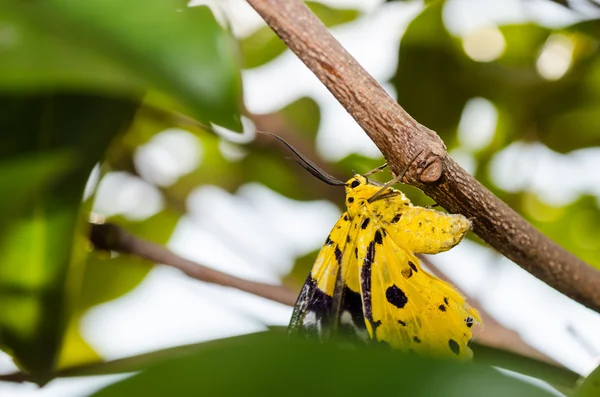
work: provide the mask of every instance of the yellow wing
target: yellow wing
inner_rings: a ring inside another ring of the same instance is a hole
[[[471,326],[480,320],[477,312],[466,304],[465,300],[452,286],[424,271],[415,255],[397,243],[384,224],[373,217],[365,231],[365,238],[359,240],[358,248],[360,280],[360,288],[368,332],[372,339],[389,344],[393,348],[427,355],[450,356],[467,359],[473,355],[467,344],[471,338]]]
[[[399,207],[394,211],[393,207],[387,208],[389,226],[388,224],[387,230],[402,247],[414,253],[429,254],[434,254],[449,250],[460,242],[471,226],[471,222],[462,215],[454,214],[448,214],[435,210],[411,205]]]
[[[290,324],[289,330],[292,335],[299,334],[307,336],[316,336],[322,339],[328,339],[333,332],[349,337],[367,340],[368,335],[365,329],[361,299],[358,288],[351,291],[343,280],[353,273],[357,273],[356,250],[356,243],[355,238],[358,232],[357,228],[351,226],[355,223],[349,219],[348,214],[344,213],[331,232],[321,250],[303,287],[296,303]]]

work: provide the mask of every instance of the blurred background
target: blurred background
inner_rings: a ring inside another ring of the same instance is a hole
[[[307,3],[331,29],[337,39],[415,119],[439,133],[453,158],[493,192],[553,240],[593,266],[600,268],[600,29],[600,5],[592,1],[508,0],[450,0],[425,6],[424,1],[324,0]],[[256,137],[252,126],[279,134],[340,180],[372,169],[385,162],[376,147],[308,69],[275,36],[244,0],[222,0],[208,3],[219,21],[236,36],[242,70],[243,102],[249,119],[243,135],[220,129],[218,135],[160,119],[144,108],[138,111],[129,130],[111,144],[104,163],[96,165],[86,186],[85,201],[91,206],[94,220],[110,220],[139,236],[167,246],[180,256],[246,279],[284,285],[298,291],[330,229],[342,212],[344,192],[310,177],[272,138]],[[174,346],[264,330],[273,325],[284,326],[288,324],[292,308],[239,291],[196,281],[167,266],[150,267],[142,259],[94,252],[87,260],[81,303],[69,324],[61,359],[70,365],[120,358]],[[600,363],[600,316],[555,291],[491,249],[471,233],[465,241],[449,252],[429,257],[434,272],[448,277],[470,300],[471,304],[497,321],[497,326],[514,332],[530,354],[545,356],[585,376]],[[127,375],[54,380],[40,390],[36,385],[0,382],[0,396],[84,396]],[[429,206],[433,202],[414,188],[399,186],[416,204]],[[0,352],[0,373],[16,371],[9,357]],[[378,175],[380,180],[390,179],[388,171]]]

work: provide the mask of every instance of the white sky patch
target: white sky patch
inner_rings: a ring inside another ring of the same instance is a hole
[[[95,198],[92,211],[100,215],[108,217],[114,215],[121,214],[133,220],[144,219],[157,213],[163,208],[163,197],[159,190],[153,185],[138,177],[125,172],[109,172],[100,181]]]
[[[491,162],[489,172],[494,183],[501,188],[509,192],[530,191],[534,192],[546,203],[557,206],[561,206],[574,202],[581,194],[590,194],[600,198],[600,174],[594,171],[600,168],[600,148],[593,148],[578,150],[565,155],[553,151],[539,143],[525,143],[520,141],[512,144],[495,155]]]
[[[146,143],[138,147],[134,154],[134,161],[136,169],[145,180],[160,186],[169,186],[176,182],[180,177],[189,173],[194,170],[201,164],[203,156],[203,149],[201,141],[195,136],[189,132],[178,129],[169,129],[155,135]]]
[[[84,201],[88,199],[94,192],[98,184],[100,176],[100,164],[96,164],[92,170],[89,177],[84,190],[83,199]]]
[[[557,80],[564,76],[570,67],[571,66],[574,47],[574,43],[571,38],[563,34],[552,34],[544,45],[536,63],[536,67],[539,74],[547,80]]]
[[[595,358],[576,341],[568,331],[568,327],[575,317],[579,327],[587,329],[596,335],[600,334],[600,316],[553,289],[507,259],[502,257],[495,279],[496,286],[489,286],[486,291],[484,305],[485,309],[501,323],[511,329],[516,330],[527,343],[536,348],[575,371],[582,374],[589,373],[597,364]],[[600,348],[600,342],[596,337],[589,341],[595,348]]]
[[[107,359],[115,359],[184,344],[197,343],[208,340],[264,330],[266,326],[227,306],[233,295],[248,295],[234,290],[223,302],[219,301],[210,290],[216,287],[191,279],[175,269],[166,267],[158,267],[153,270],[140,286],[120,299],[95,307],[86,314],[82,322],[82,334],[94,349]]]
[[[224,139],[220,139],[218,145],[220,151],[224,158],[231,162],[236,162],[240,161],[244,159],[248,153],[248,149],[242,146],[232,143]]]
[[[462,147],[467,150],[474,151],[480,150],[485,148],[492,142],[495,132],[498,119],[498,113],[493,103],[486,99],[481,97],[469,99],[463,110],[458,128],[458,139]]]
[[[110,384],[113,384],[130,376],[130,374],[120,374],[116,375],[76,377],[56,379],[41,388],[34,384],[30,383],[26,383],[20,384],[16,383],[0,382],[0,390],[5,397],[43,397],[88,396]]]
[[[546,0],[452,0],[447,2],[444,8],[444,22],[449,31],[459,37],[482,28],[499,25],[521,23],[532,21],[543,26],[557,28],[572,24],[583,18],[585,14],[579,14]]]
[[[273,281],[290,271],[296,256],[307,254],[322,245],[332,226],[340,216],[340,211],[336,206],[327,201],[302,202],[288,199],[259,184],[251,183],[241,187],[236,195],[232,195],[215,186],[205,186],[194,191],[188,198],[188,206],[191,220],[195,221],[201,228],[194,233],[206,233],[205,238],[216,240],[210,243],[211,250],[206,251],[186,252],[190,255],[195,255],[196,259],[220,262],[219,257],[210,251],[221,246],[236,253],[258,269],[258,273],[271,275]],[[241,268],[231,261],[226,261],[231,263],[229,271]],[[194,245],[182,244],[180,248],[199,246],[199,240]]]
[[[475,158],[471,153],[466,151],[462,148],[457,148],[449,151],[450,156],[466,171],[470,174],[473,175],[476,170],[477,162]]]
[[[479,62],[490,62],[500,57],[504,52],[506,45],[504,37],[499,29],[494,26],[487,26],[466,34],[462,39],[463,43],[463,48],[466,54],[472,59]]]

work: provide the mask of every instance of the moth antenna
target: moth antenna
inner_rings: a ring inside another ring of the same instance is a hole
[[[295,156],[295,161],[306,170],[314,176],[324,182],[330,185],[337,186],[343,186],[347,183],[341,181],[324,171],[313,162],[307,158],[288,142],[276,134],[264,131],[256,131],[259,133],[269,135],[275,138],[285,145]]]
[[[384,184],[380,190],[376,192],[373,196],[368,199],[369,204],[370,203],[374,201],[387,189],[391,186],[401,181],[404,176],[414,161],[424,150],[423,148],[410,162],[409,162],[402,172],[395,177],[395,178]]]

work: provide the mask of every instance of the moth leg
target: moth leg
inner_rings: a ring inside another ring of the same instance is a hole
[[[385,190],[394,185],[400,182],[414,161],[415,159],[419,157],[424,150],[423,149],[409,162],[401,173],[400,173],[390,181],[384,184],[381,189],[368,199],[368,202],[371,203],[384,193]]]
[[[387,167],[387,162],[382,165],[362,175],[365,177],[366,177],[381,171]]]

